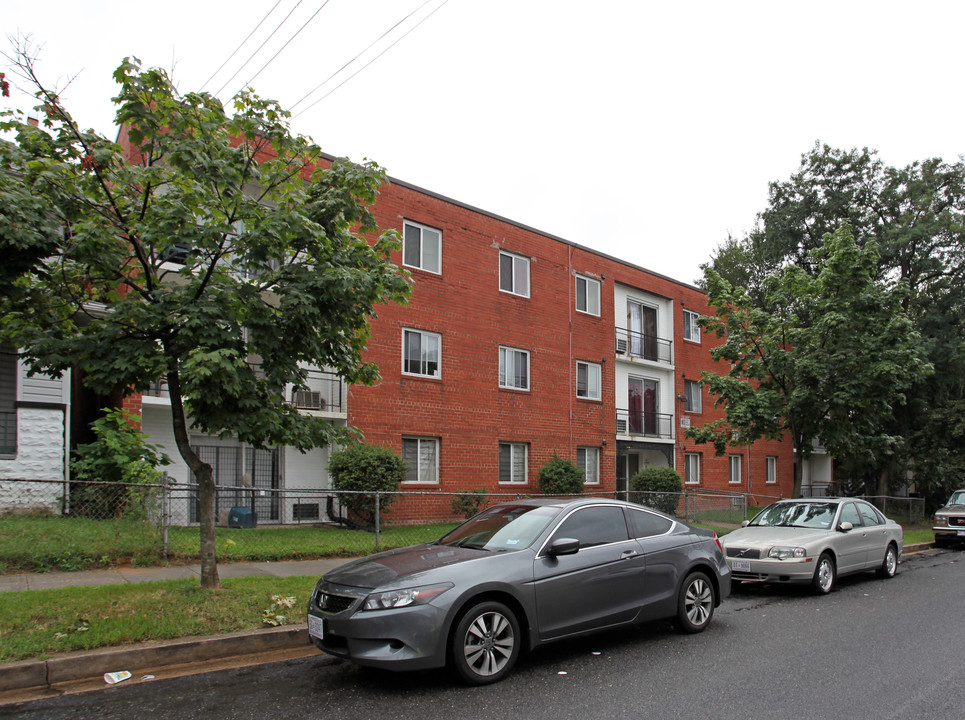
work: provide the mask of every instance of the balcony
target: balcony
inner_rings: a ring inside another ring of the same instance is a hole
[[[345,415],[347,411],[345,404],[344,382],[334,373],[329,371],[309,370],[303,387],[297,388],[290,386],[286,389],[284,401],[293,405],[298,409],[312,414],[325,415]],[[144,401],[148,404],[169,404],[170,398],[166,379],[159,379],[153,383],[143,395]]]
[[[631,331],[621,328],[616,328],[615,349],[616,355],[634,359],[638,359],[670,365],[673,365],[672,341],[655,336]]]
[[[669,414],[641,411],[635,411],[624,409],[616,409],[616,435],[650,438],[673,439],[673,415]]]

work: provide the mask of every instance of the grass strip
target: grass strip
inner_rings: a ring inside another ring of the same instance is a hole
[[[260,577],[223,579],[219,590],[203,590],[196,579],[190,579],[118,585],[0,593],[0,663],[30,659],[44,659],[53,654],[143,642],[253,630],[268,626],[264,621],[267,612],[273,618],[283,615],[287,624],[303,622],[309,597],[318,578],[314,576]],[[272,597],[295,598],[290,609],[277,604]]]

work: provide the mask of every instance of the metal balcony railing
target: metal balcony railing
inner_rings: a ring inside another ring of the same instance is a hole
[[[669,364],[673,364],[672,341],[655,336],[630,331],[623,328],[616,328],[615,335],[615,351],[617,356],[622,356]]]
[[[616,435],[624,435],[657,438],[672,438],[673,415],[669,414],[623,409],[616,409]]]
[[[286,390],[285,401],[302,410],[322,412],[341,413],[346,412],[345,403],[344,382],[334,373],[329,371],[309,370],[304,387],[296,388],[291,386]],[[151,397],[169,398],[168,385],[166,379],[159,379],[152,384],[144,394]]]

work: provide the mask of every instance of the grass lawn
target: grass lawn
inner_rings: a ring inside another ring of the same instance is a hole
[[[197,527],[173,527],[169,529],[169,554],[163,554],[163,536],[147,522],[129,519],[102,521],[41,515],[0,515],[0,573],[63,571],[72,571],[126,564],[147,566],[198,561],[199,553],[199,532]],[[218,527],[216,531],[218,561],[270,561],[333,557],[351,557],[375,552],[375,533],[363,530],[354,530],[331,526],[296,526],[247,529]],[[455,522],[418,526],[387,527],[380,532],[379,549],[387,549],[436,540],[453,527]]]
[[[195,579],[51,590],[0,593],[0,663],[35,658],[45,658],[51,654],[150,641],[251,630],[267,626],[263,619],[267,610],[271,616],[284,615],[288,623],[303,623],[309,597],[317,578],[312,576],[223,579],[219,590],[204,591]],[[276,604],[272,596],[294,599],[290,608]]]

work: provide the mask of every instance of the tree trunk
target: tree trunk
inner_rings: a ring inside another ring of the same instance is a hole
[[[878,477],[877,488],[877,496],[884,497],[889,494],[890,486],[890,474],[888,466],[882,469]]]
[[[792,498],[802,498],[804,456],[802,450],[804,440],[796,436],[793,436],[794,475],[794,480]]]
[[[185,417],[178,376],[176,372],[172,372],[167,375],[169,393],[171,401],[172,419],[175,440],[180,454],[190,468],[198,483],[201,575],[200,582],[202,587],[212,589],[220,587],[216,555],[215,520],[215,496],[216,492],[212,467],[201,460],[191,446]]]

